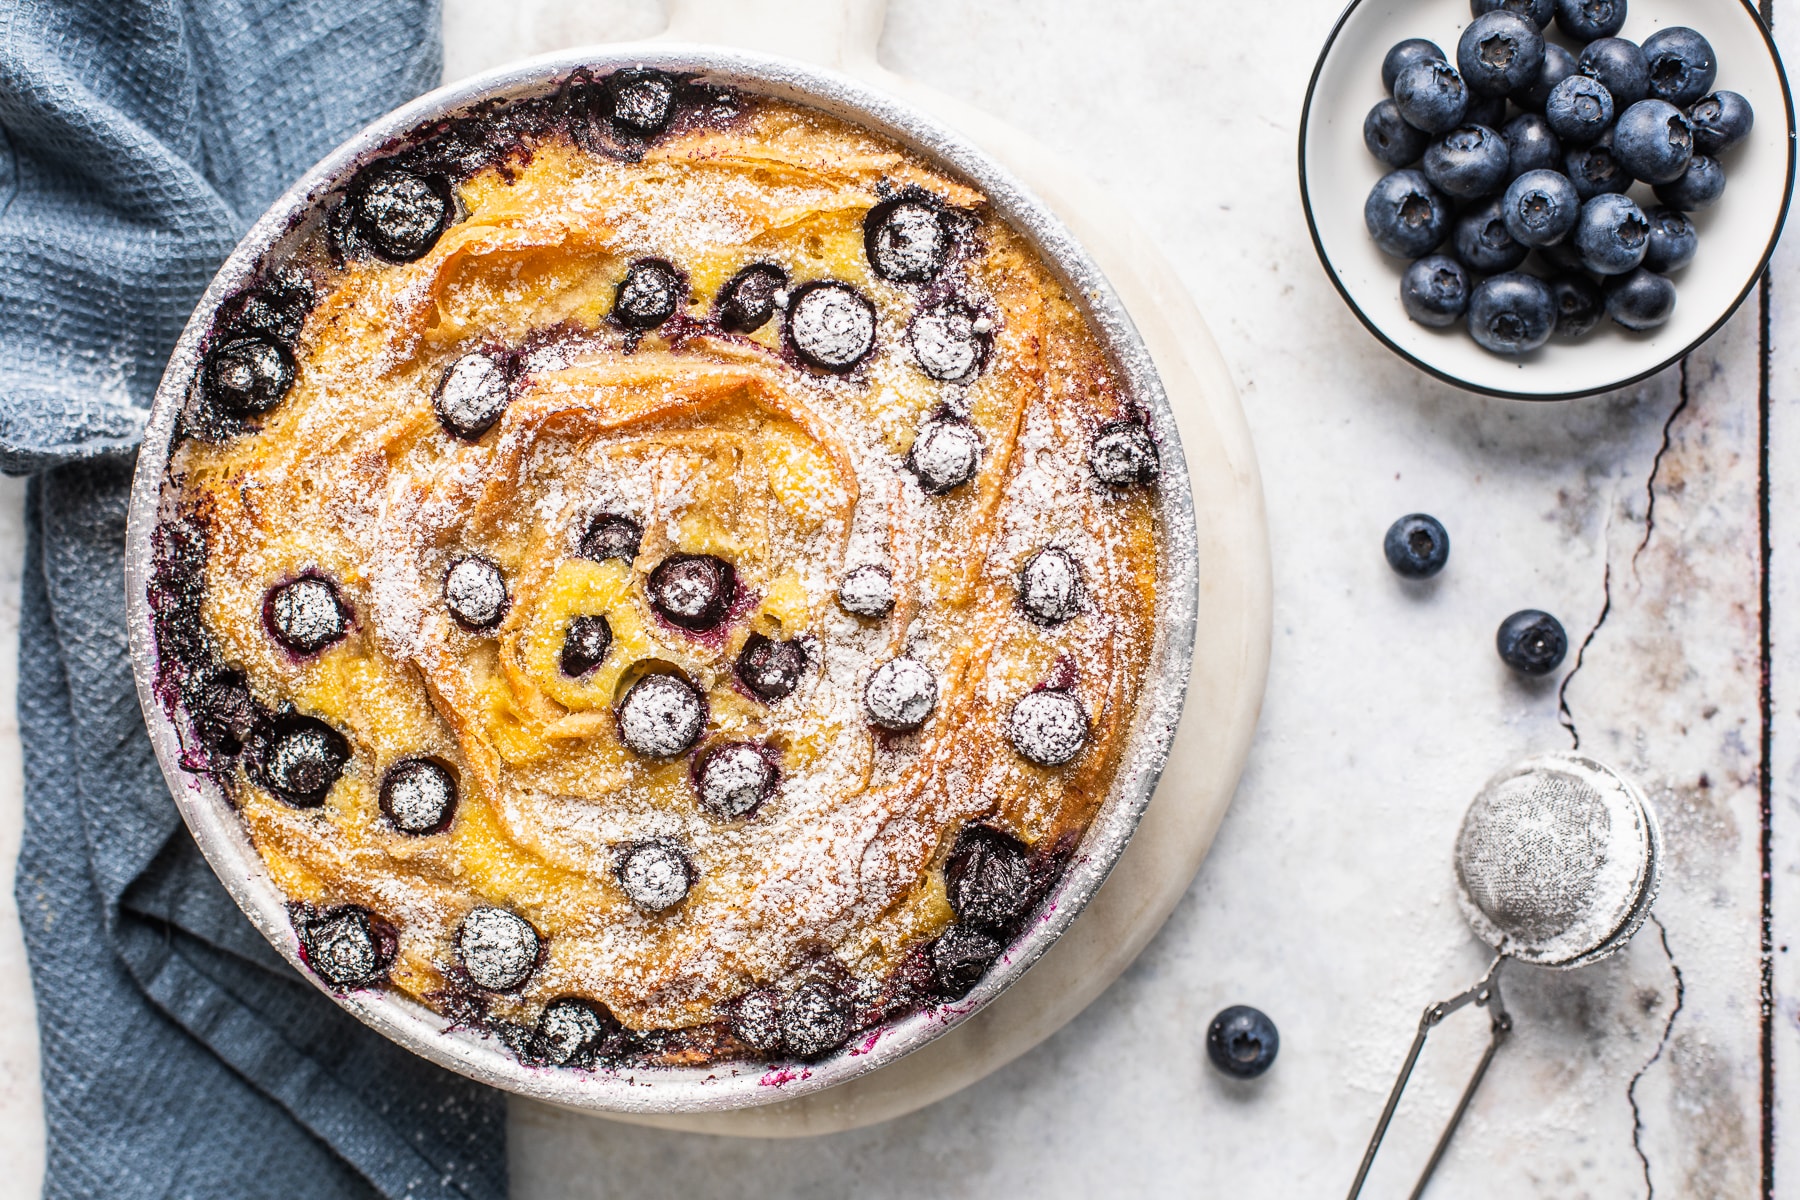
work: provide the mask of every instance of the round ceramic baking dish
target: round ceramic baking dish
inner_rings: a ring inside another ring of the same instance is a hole
[[[712,83],[809,106],[884,134],[984,193],[996,214],[1026,238],[1080,302],[1132,399],[1147,413],[1164,457],[1157,502],[1163,553],[1158,589],[1157,639],[1120,770],[1064,875],[1016,941],[963,1001],[924,1009],[866,1032],[831,1057],[803,1066],[738,1061],[690,1067],[582,1071],[525,1067],[494,1038],[460,1027],[394,991],[331,993],[336,1002],[387,1037],[442,1066],[497,1087],[557,1104],[604,1111],[649,1114],[735,1109],[790,1099],[868,1074],[937,1038],[985,1007],[1025,973],[1079,916],[1124,849],[1156,787],[1180,720],[1194,651],[1198,577],[1194,500],[1173,412],[1149,355],[1111,286],[1050,210],[974,146],[916,109],[842,75],[787,60],[714,48],[670,45],[568,52],[506,67],[426,95],[366,127],[307,173],[257,221],[209,286],[173,352],[149,418],[134,481],[127,541],[127,614],[136,682],[150,736],[177,806],[207,860],[253,923],[304,974],[286,905],[220,786],[182,766],[186,713],[166,711],[155,687],[160,668],[148,594],[153,546],[176,422],[218,306],[289,254],[315,228],[357,170],[405,146],[420,131],[488,104],[552,94],[578,68],[599,74],[636,64],[697,75]]]

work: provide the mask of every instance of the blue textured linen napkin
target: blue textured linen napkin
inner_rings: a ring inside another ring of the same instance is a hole
[[[249,925],[207,867],[174,809],[143,728],[125,643],[123,541],[132,452],[169,351],[212,273],[252,220],[297,176],[356,127],[436,83],[442,61],[437,0],[5,0],[0,12],[0,470],[31,475],[20,653],[19,710],[25,756],[26,826],[16,885],[38,1007],[49,1150],[46,1198],[487,1198],[505,1195],[504,1108],[499,1094],[438,1069],[369,1031],[302,980]]]

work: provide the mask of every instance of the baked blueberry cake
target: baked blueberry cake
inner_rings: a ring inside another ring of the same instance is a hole
[[[289,906],[299,958],[332,990],[396,989],[458,1025],[500,1037],[526,1064],[580,1069],[824,1057],[882,1021],[965,996],[1027,923],[1065,866],[1118,771],[1156,633],[1158,446],[1070,294],[978,192],[882,137],[807,108],[645,69],[570,77],[557,92],[422,128],[364,167],[214,319],[181,414],[157,523],[152,598],[162,700],[181,733],[185,767],[218,780]]]

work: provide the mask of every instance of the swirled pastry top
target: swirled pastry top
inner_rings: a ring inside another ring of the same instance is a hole
[[[505,1036],[530,1060],[562,1064],[830,1053],[858,1028],[972,987],[1051,882],[1111,784],[1153,643],[1159,532],[1150,496],[1156,449],[1065,289],[978,193],[878,136],[810,110],[638,71],[576,84],[530,119],[491,120],[483,157],[430,138],[363,171],[322,226],[219,315],[169,470],[155,596],[168,702],[186,715],[191,764],[229,782],[252,842],[289,898],[305,961],[333,987],[389,986]]]

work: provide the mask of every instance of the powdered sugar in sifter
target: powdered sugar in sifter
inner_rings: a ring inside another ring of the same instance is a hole
[[[1610,767],[1578,753],[1555,753],[1528,759],[1499,773],[1484,786],[1465,816],[1456,844],[1458,900],[1471,927],[1497,954],[1484,978],[1468,990],[1427,1008],[1350,1188],[1349,1200],[1357,1199],[1430,1030],[1452,1013],[1471,1003],[1490,1010],[1491,1039],[1410,1196],[1420,1198],[1497,1050],[1513,1026],[1499,989],[1499,970],[1507,959],[1550,968],[1572,968],[1597,961],[1620,949],[1646,920],[1660,882],[1661,834],[1656,820],[1638,787]]]

